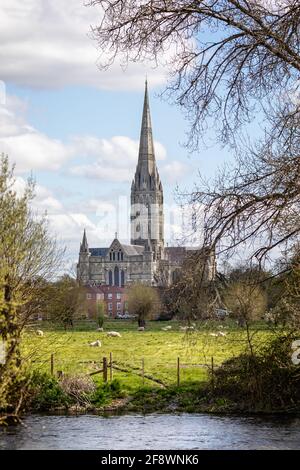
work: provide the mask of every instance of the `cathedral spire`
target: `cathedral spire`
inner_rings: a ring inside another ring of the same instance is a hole
[[[154,170],[155,166],[155,156],[153,140],[151,119],[149,102],[148,89],[148,83],[146,78],[145,85],[145,89],[143,111],[140,138],[139,152],[138,165],[140,168],[140,170],[148,170],[148,174],[152,174]]]
[[[131,189],[131,243],[135,245],[141,245],[145,247],[145,251],[153,251],[153,259],[160,259],[162,255],[164,241],[163,240],[163,191],[156,165],[149,103],[148,88],[148,84],[146,79],[141,129],[139,150],[138,161],[134,178]]]
[[[87,252],[89,251],[87,239],[86,232],[85,228],[84,230],[82,242],[80,248],[80,252]]]

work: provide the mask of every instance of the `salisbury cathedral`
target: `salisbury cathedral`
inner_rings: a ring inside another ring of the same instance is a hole
[[[89,248],[86,231],[84,231],[83,238],[80,246],[79,261],[77,267],[77,277],[83,284],[93,286],[117,286],[122,287],[137,282],[142,282],[155,286],[163,284],[169,285],[174,279],[187,256],[198,251],[194,248],[164,246],[164,224],[163,189],[156,163],[147,86],[146,81],[138,159],[136,169],[131,188],[131,244],[122,244],[116,236],[109,247],[95,248]],[[211,255],[206,258],[206,272],[209,279],[213,278],[215,274],[215,257]]]

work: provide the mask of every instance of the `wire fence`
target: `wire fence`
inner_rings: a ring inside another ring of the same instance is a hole
[[[173,385],[179,386],[188,380],[199,381],[207,380],[208,376],[213,377],[216,366],[213,356],[208,363],[190,363],[181,361],[181,357],[177,357],[175,362],[156,362],[154,368],[152,364],[147,364],[147,360],[143,357],[131,363],[118,360],[114,357],[112,352],[106,356],[100,357],[99,360],[83,359],[79,359],[70,361],[63,359],[57,358],[55,354],[51,353],[49,358],[42,360],[32,360],[33,364],[46,366],[52,376],[60,378],[65,375],[74,374],[74,365],[76,370],[76,374],[83,374],[91,377],[95,377],[104,383],[111,382],[115,377],[124,383],[143,386],[152,384],[164,388]],[[47,365],[49,363],[49,370]]]

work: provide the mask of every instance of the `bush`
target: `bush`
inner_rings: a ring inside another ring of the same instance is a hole
[[[107,383],[105,384],[99,385],[90,398],[91,401],[94,405],[101,406],[105,404],[111,400],[111,399],[124,397],[125,393],[122,389],[120,382],[116,379],[114,379],[111,383]]]
[[[214,382],[215,395],[227,397],[244,406],[260,410],[298,409],[300,406],[300,379],[299,366],[295,366],[292,362],[291,357],[291,344],[295,336],[287,334],[280,336],[273,340],[254,355],[244,354],[224,362],[222,366],[215,371]]]
[[[65,407],[69,405],[71,401],[69,396],[63,390],[56,378],[53,377],[46,373],[43,373],[38,371],[34,371],[31,377],[29,387],[30,405],[33,410],[43,411],[58,407],[65,406]]]

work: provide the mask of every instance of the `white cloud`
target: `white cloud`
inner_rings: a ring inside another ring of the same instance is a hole
[[[14,96],[7,96],[6,105],[0,105],[0,153],[8,154],[12,162],[16,163],[16,170],[18,174],[39,170],[56,171],[72,159],[77,157],[84,162],[71,166],[68,170],[70,174],[81,177],[101,179],[107,181],[119,182],[130,181],[133,176],[138,156],[139,142],[126,136],[115,136],[109,139],[101,138],[90,135],[72,137],[66,144],[58,139],[52,139],[29,124],[26,119],[27,103]],[[161,161],[166,159],[166,148],[159,142],[155,141],[156,158]]]
[[[167,179],[169,183],[175,183],[181,180],[189,171],[189,170],[188,166],[183,163],[179,161],[171,161],[171,162],[164,165],[161,169],[161,175],[165,177],[165,179]]]
[[[55,197],[52,191],[45,187],[37,184],[35,186],[35,196],[32,202],[32,208],[40,213],[46,213],[51,214],[56,213],[63,210],[63,206],[61,202]],[[26,187],[27,183],[25,179],[19,176],[16,176],[13,188],[19,196],[23,195]]]
[[[162,69],[140,64],[130,64],[124,74],[118,61],[106,72],[100,72],[96,64],[99,54],[94,41],[88,37],[91,25],[99,24],[101,17],[100,7],[84,7],[84,0],[21,0],[1,0],[0,11],[0,50],[1,72],[0,80],[8,81],[20,85],[41,88],[55,88],[67,85],[86,85],[104,89],[135,89],[143,87],[143,80],[147,71],[151,85],[155,86],[165,81],[165,74]]]
[[[26,103],[15,97],[7,96],[5,106],[0,104],[0,153],[8,154],[11,160],[16,163],[16,170],[18,173],[27,172],[31,170],[47,170],[54,171],[60,168],[63,163],[72,156],[72,148],[66,145],[58,139],[51,139],[45,134],[39,131],[27,123],[25,117],[26,107]]]
[[[74,153],[91,160],[92,158],[96,161],[71,167],[70,170],[71,174],[78,176],[116,182],[129,182],[133,177],[138,155],[139,142],[124,136],[116,136],[109,139],[101,139],[89,136],[73,138]],[[157,160],[164,160],[166,157],[166,149],[160,142],[154,142]]]

